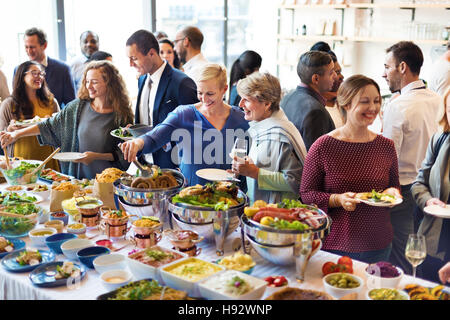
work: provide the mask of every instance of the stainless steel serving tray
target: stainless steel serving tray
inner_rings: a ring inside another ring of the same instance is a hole
[[[175,193],[182,189],[186,184],[186,180],[184,176],[180,171],[172,169],[162,169],[162,172],[171,172],[172,174],[178,182],[178,186],[176,186],[169,188],[147,189],[142,189],[134,188],[130,187],[131,181],[130,177],[122,177],[117,180],[113,183],[114,187],[114,191],[116,195],[123,198],[125,202],[129,204],[146,205],[152,204],[152,200],[162,200]]]
[[[310,232],[314,233],[314,238],[318,238],[323,239],[329,232],[332,220],[323,210],[312,206],[308,206],[308,209],[315,211],[324,218],[320,220],[321,226],[315,229],[313,228],[307,229],[303,231],[297,230],[281,230],[266,226],[250,219],[245,215],[241,215],[241,226],[244,233],[259,244],[271,246],[288,246],[294,244],[298,235]]]
[[[229,217],[234,216],[240,216],[244,213],[244,208],[248,202],[248,198],[246,194],[242,190],[238,190],[238,198],[242,198],[243,200],[241,203],[228,209],[229,210],[218,211],[213,208],[197,206],[192,205],[184,203],[172,203],[172,199],[175,195],[170,196],[168,200],[168,208],[169,212],[177,215],[180,220],[186,223],[201,223],[201,224],[214,222],[212,221],[217,218],[218,215],[224,215]]]

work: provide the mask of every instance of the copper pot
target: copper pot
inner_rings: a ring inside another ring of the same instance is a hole
[[[155,245],[161,240],[162,236],[160,232],[155,231],[147,235],[135,234],[131,239],[138,248],[142,248],[142,249],[151,247]]]
[[[196,256],[200,254],[202,250],[202,248],[197,248],[195,245],[189,248],[181,248],[177,247],[173,248],[181,252],[186,254],[191,257],[192,257]]]
[[[125,224],[120,225],[114,224],[116,225],[112,225],[107,221],[103,220],[101,224],[101,227],[105,232],[108,238],[113,237],[120,237],[125,236],[129,229],[127,226],[127,222],[123,223]]]
[[[86,199],[76,202],[76,207],[77,209],[81,215],[81,222],[85,224],[86,224],[87,227],[94,227],[98,225],[99,221],[99,210],[103,203],[101,200],[97,199]]]
[[[169,241],[177,248],[183,250],[189,250],[193,248],[198,243],[204,240],[204,237],[195,232],[191,230],[177,230],[167,229],[169,230],[164,230],[163,234],[168,237]]]
[[[100,212],[102,220],[106,221],[110,226],[120,226],[125,224],[126,225],[128,221],[130,216],[124,211],[122,211],[124,215],[123,217],[113,218],[109,217],[108,214],[113,210],[106,206],[102,206],[100,209]]]

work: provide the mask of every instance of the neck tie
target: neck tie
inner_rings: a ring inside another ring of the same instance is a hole
[[[151,122],[151,116],[150,112],[151,106],[149,105],[150,93],[152,85],[152,81],[148,75],[148,84],[147,88],[142,89],[144,90],[142,99],[142,103],[144,114],[143,114],[141,119],[141,123],[148,124],[148,126]]]

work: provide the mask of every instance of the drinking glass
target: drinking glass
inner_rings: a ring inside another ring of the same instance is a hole
[[[236,161],[245,161],[245,159],[247,155],[247,142],[246,140],[241,138],[237,138],[235,141],[233,148],[230,155],[233,160],[235,156],[236,157],[239,159]],[[237,178],[238,176],[238,174],[234,174],[234,177]]]
[[[426,257],[426,247],[425,236],[418,234],[409,234],[408,239],[405,250],[405,254],[406,258],[411,264],[413,268],[413,278],[417,277],[416,276],[416,267],[424,261]]]

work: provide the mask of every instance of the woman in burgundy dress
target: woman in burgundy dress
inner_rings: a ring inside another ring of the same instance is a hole
[[[375,207],[362,203],[355,197],[358,192],[382,191],[400,197],[399,189],[398,162],[393,142],[389,139],[370,131],[367,127],[372,124],[380,110],[382,100],[379,87],[375,81],[362,75],[355,75],[345,80],[337,92],[337,103],[346,120],[345,125],[319,138],[311,147],[306,158],[301,182],[300,193],[303,203],[315,204],[330,215],[333,220],[330,233],[324,241],[323,246],[324,250],[369,263],[385,260],[389,258],[393,233],[388,207]]]

